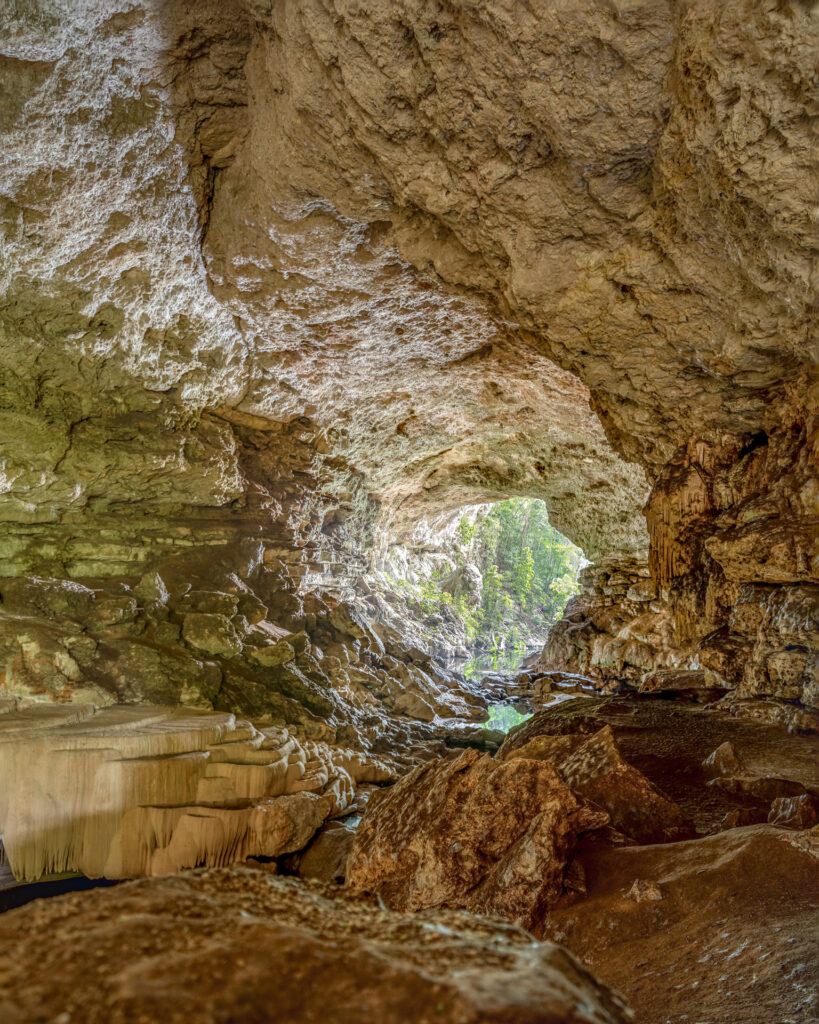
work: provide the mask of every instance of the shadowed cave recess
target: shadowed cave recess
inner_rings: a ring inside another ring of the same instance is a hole
[[[786,1024],[815,1021],[818,765],[815,251],[815,14],[797,0],[371,0],[6,0],[0,27],[0,886],[9,892],[0,919],[0,1018],[20,1022],[516,1022]],[[463,672],[464,657],[503,654],[487,673]]]

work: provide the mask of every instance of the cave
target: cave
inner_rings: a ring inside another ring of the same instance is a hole
[[[816,1021],[819,776],[815,163],[816,14],[800,0],[197,0],[7,0],[0,26],[0,1017],[9,1024],[514,1022],[764,1024]],[[516,525],[516,561],[491,556],[491,524],[501,509],[527,509],[574,553],[559,574],[538,576],[536,550]],[[500,646],[513,661],[466,673],[463,658]]]

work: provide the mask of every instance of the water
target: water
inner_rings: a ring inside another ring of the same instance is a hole
[[[505,733],[514,727],[532,717],[532,713],[521,713],[512,705],[505,703],[488,705],[489,718],[484,722],[482,727],[487,730],[497,730]]]
[[[482,654],[465,661],[458,660],[452,663],[451,667],[462,673],[469,679],[475,679],[489,673],[514,673],[519,669],[522,661],[531,652],[523,647],[515,650],[493,654]]]

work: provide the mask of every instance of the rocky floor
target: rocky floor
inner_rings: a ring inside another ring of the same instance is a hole
[[[563,942],[594,974],[625,994],[643,1024],[680,1024],[693,1020],[716,1024],[816,1021],[816,924],[819,905],[819,829],[815,826],[819,792],[819,742],[798,713],[790,727],[778,720],[789,708],[630,695],[580,699],[545,708],[511,732],[494,758],[471,750],[444,761],[427,763],[375,797],[348,849],[347,882],[380,894],[388,906],[404,910],[454,905],[520,922],[536,935]]]
[[[376,901],[354,897],[336,888],[279,878],[259,870],[236,868],[190,872],[166,878],[135,881],[107,890],[40,901],[0,917],[0,1017],[7,1024],[54,1021],[88,1024],[154,1024],[238,1024],[244,1022],[336,1021],[340,1024],[370,1024],[514,1022],[521,1024],[623,1024],[631,1019],[620,999],[595,981],[567,952],[551,944],[536,944],[519,928],[450,911],[414,916],[387,912]]]
[[[819,901],[819,740],[809,718],[792,705],[630,694],[557,701],[512,730],[494,754],[465,728],[452,750],[443,741],[394,785],[361,784],[344,819],[328,821],[302,852],[224,869],[208,868],[36,901],[0,916],[0,1017],[6,1022],[247,1021],[398,1021],[618,1022],[633,1019],[610,989],[623,994],[640,1024],[804,1024],[817,1020],[815,955]],[[499,678],[487,683],[495,698],[524,684]],[[234,739],[229,729],[213,749],[225,748]],[[165,747],[176,733],[160,722]]]
[[[819,893],[817,862],[819,839],[815,832],[795,832],[765,824],[732,829],[700,840],[668,844],[617,848],[589,839],[578,848],[574,862],[584,870],[586,894],[569,906],[552,909],[542,924],[541,934],[566,945],[595,975],[626,994],[637,1020],[646,1024],[682,1024],[696,1020],[712,1024],[792,1024],[819,1020],[816,987]]]

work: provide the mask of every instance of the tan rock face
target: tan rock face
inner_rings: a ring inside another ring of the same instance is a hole
[[[400,537],[421,517],[501,495],[543,496],[555,524],[607,570],[645,563],[648,543],[639,512],[647,493],[652,576],[667,607],[621,616],[616,632],[594,622],[586,667],[639,682],[647,670],[690,667],[744,693],[817,701],[808,631],[795,611],[817,578],[810,549],[813,488],[810,372],[811,154],[807,107],[815,38],[807,6],[789,1],[773,9],[746,0],[642,3],[621,10],[597,4],[452,4],[440,12],[415,0],[389,0],[371,9],[347,2],[141,3],[123,10],[97,0],[67,5],[59,19],[42,6],[16,9],[3,28],[3,151],[17,155],[0,169],[4,242],[0,311],[0,575],[90,580],[139,576],[182,547],[212,548],[253,537],[272,561],[297,551],[303,575],[334,566],[353,573],[377,523]],[[201,655],[225,658],[236,646],[233,621],[206,640]],[[58,678],[88,682],[63,656]]]
[[[571,936],[602,971],[613,932],[632,945],[630,958],[615,957],[618,982],[652,1008],[651,1023],[666,1020],[662,993],[672,999],[680,1020],[697,1004],[696,986],[680,994],[670,964],[679,962],[686,975],[699,969],[700,984],[728,1024],[724,946],[718,955],[708,928],[709,960],[690,961],[661,936],[666,926],[680,935],[696,921],[697,907],[710,903],[706,921],[720,915],[725,935],[741,935],[734,950],[761,925],[758,907],[749,925],[734,899],[728,865],[762,857],[750,877],[757,877],[781,848],[783,861],[763,883],[764,901],[791,875],[803,881],[815,870],[812,833],[819,783],[816,735],[793,737],[783,725],[741,719],[723,709],[663,698],[634,696],[581,699],[541,711],[509,733],[495,760],[471,750],[454,759],[429,762],[370,800],[347,860],[347,884],[379,894],[387,905],[401,910],[458,905],[522,923],[536,935]],[[810,893],[790,889],[787,904],[775,914],[788,941],[806,947],[808,909],[816,885],[810,883]],[[784,998],[783,1007],[797,1005],[800,997],[780,988],[781,977],[765,970],[758,987],[765,1000]],[[644,971],[634,970],[641,939],[657,949],[655,986],[644,986]],[[744,879],[741,907],[753,901],[753,883]],[[611,864],[618,881],[614,887],[606,875]],[[695,880],[704,873],[703,889]],[[748,1020],[765,1020],[762,1012]]]
[[[647,505],[651,579],[599,571],[585,574],[586,592],[567,606],[564,620],[553,630],[540,664],[570,666],[604,680],[629,680],[651,689],[684,684],[663,683],[656,670],[692,669],[702,673],[701,686],[735,690],[741,695],[798,699],[815,707],[819,698],[816,621],[819,602],[814,450],[815,419],[797,417],[769,436],[762,431],[742,447],[736,439],[719,446],[693,440],[679,449],[660,474]]]
[[[536,943],[519,929],[457,913],[407,915],[385,912],[373,902],[351,897],[333,888],[280,879],[260,871],[237,869],[199,871],[38,902],[3,915],[0,925],[0,976],[4,980],[3,1015],[11,1024],[71,1012],[91,1024],[120,1024],[137,1019],[161,1019],[173,1024],[224,1024],[237,1018],[273,1024],[299,1024],[331,1018],[343,1024],[403,1024],[409,1019],[471,1024],[493,1024],[513,1020],[528,1024],[625,1024],[633,1018],[620,997],[599,985],[566,951],[551,943]],[[95,970],[88,970],[88,950],[93,950]]]

